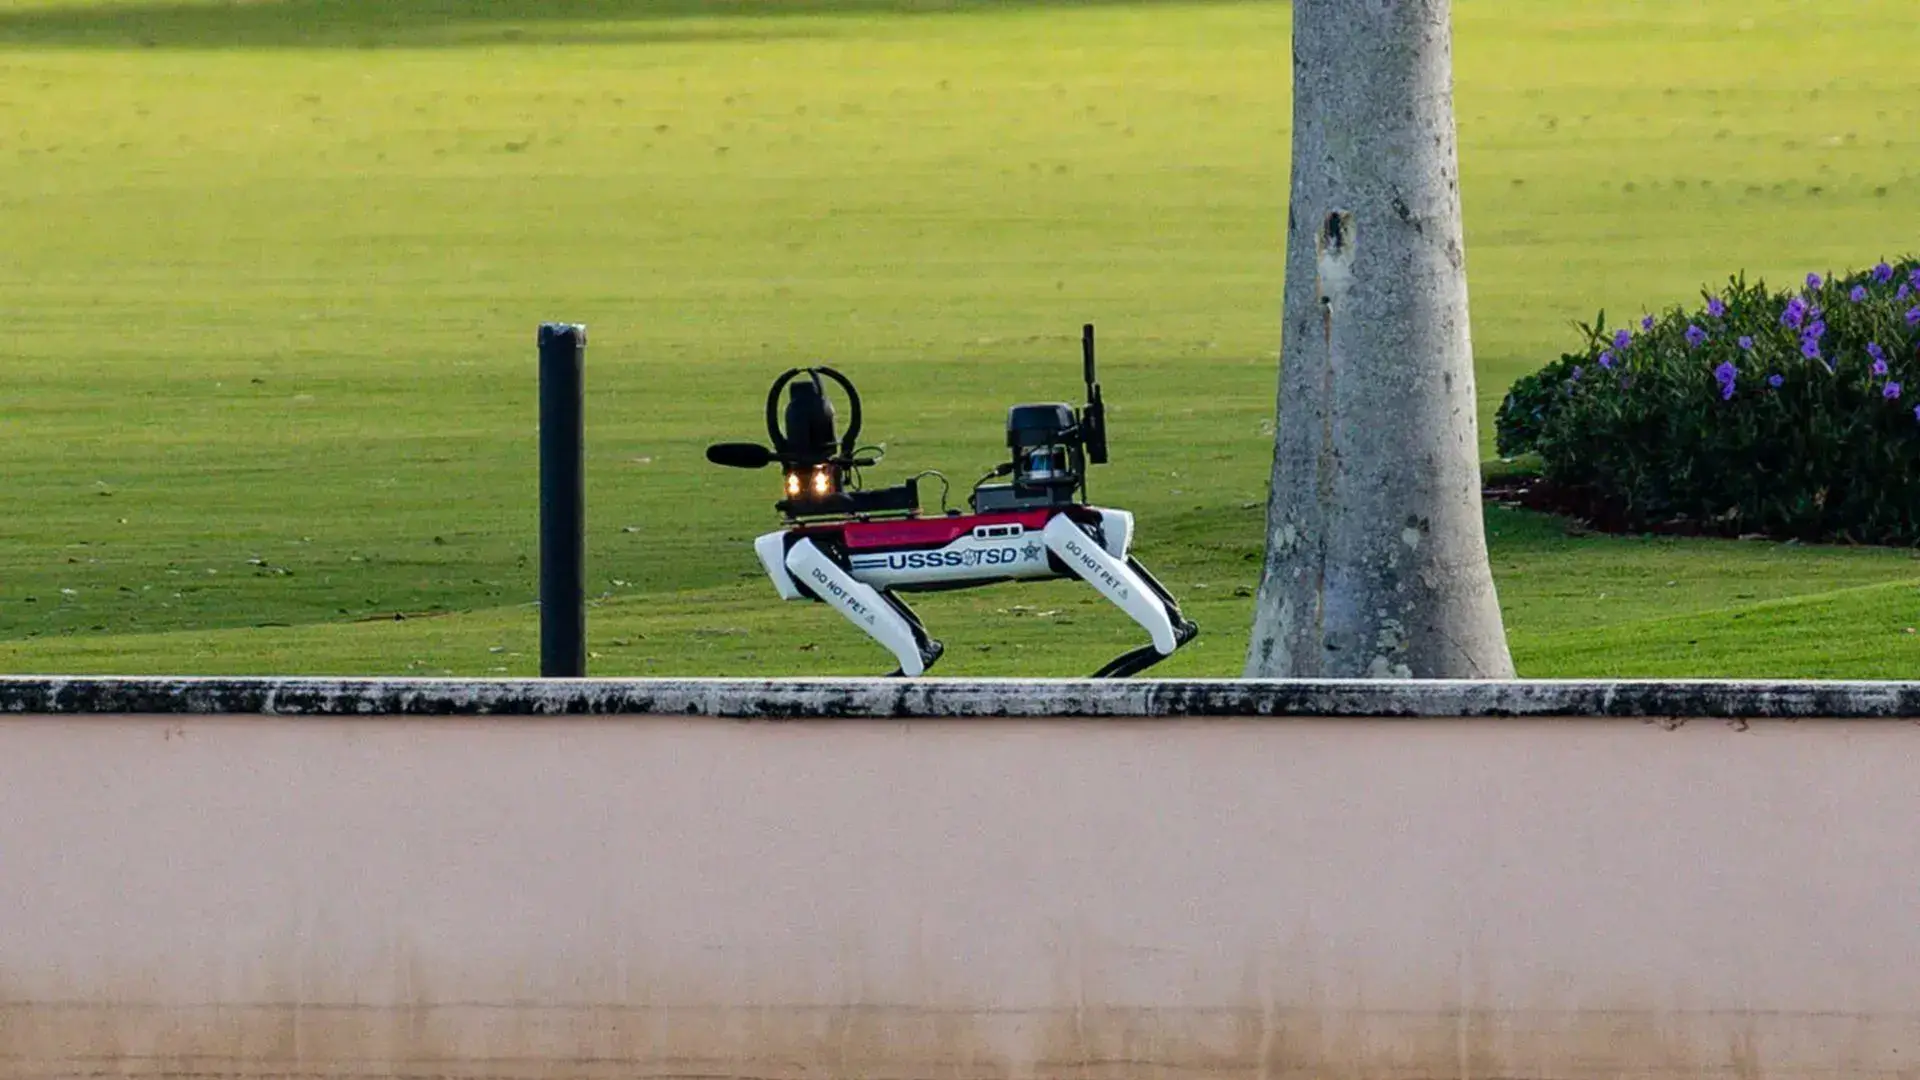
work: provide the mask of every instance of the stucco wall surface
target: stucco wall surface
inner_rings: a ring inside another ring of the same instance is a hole
[[[1652,721],[1591,719],[847,719],[768,724],[673,716],[364,718],[0,715],[0,1076],[831,1077],[1892,1077],[1920,1073],[1920,732],[1904,721]]]

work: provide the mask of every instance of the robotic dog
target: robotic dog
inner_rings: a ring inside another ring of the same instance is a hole
[[[1085,497],[1088,465],[1108,462],[1104,406],[1095,374],[1093,326],[1086,325],[1081,336],[1089,402],[1079,413],[1064,403],[1018,404],[1009,409],[1006,440],[1012,456],[979,480],[969,498],[972,513],[945,508],[946,478],[930,470],[889,489],[861,490],[858,469],[877,464],[883,451],[858,444],[862,423],[861,398],[848,378],[829,367],[792,368],[774,380],[766,401],[766,425],[772,448],[748,442],[709,445],[705,456],[717,465],[753,469],[780,465],[785,497],[775,503],[787,526],[756,538],[755,550],[781,599],[825,602],[892,653],[899,663],[892,676],[921,676],[944,651],[898,593],[968,588],[1008,581],[1077,577],[1089,584],[1148,631],[1151,643],[1121,655],[1094,673],[1094,678],[1130,676],[1164,659],[1198,633],[1166,589],[1129,553],[1135,521],[1128,511],[1090,505]],[[922,516],[916,481],[929,474],[942,480],[942,514]],[[836,416],[822,378],[838,384],[851,406],[848,429],[836,439]],[[790,397],[780,424],[779,397],[790,386]]]

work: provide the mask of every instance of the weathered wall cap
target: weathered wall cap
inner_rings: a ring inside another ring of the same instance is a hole
[[[1586,680],[1379,680],[791,678],[787,679],[536,679],[0,676],[0,713],[67,715],[142,714],[248,714],[272,716],[687,715],[756,720],[968,717],[1167,718],[1176,717],[1595,717],[1774,719],[1920,719],[1920,681]]]

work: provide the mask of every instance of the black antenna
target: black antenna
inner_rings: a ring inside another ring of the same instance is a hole
[[[1083,326],[1082,343],[1083,347],[1084,379],[1087,385],[1088,401],[1081,420],[1083,439],[1091,464],[1105,464],[1109,460],[1104,417],[1104,406],[1096,374],[1094,325],[1089,323]]]

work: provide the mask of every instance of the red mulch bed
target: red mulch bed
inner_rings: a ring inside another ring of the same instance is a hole
[[[1663,522],[1631,524],[1617,507],[1583,490],[1559,487],[1537,476],[1510,476],[1487,481],[1483,487],[1484,500],[1506,507],[1527,509],[1568,519],[1575,534],[1590,533],[1643,536],[1656,535],[1748,539],[1779,539],[1761,534],[1740,532],[1737,523],[1678,518]]]

